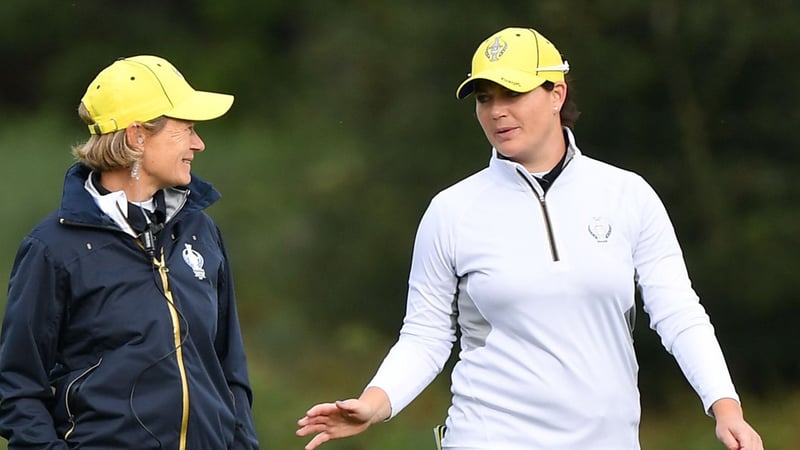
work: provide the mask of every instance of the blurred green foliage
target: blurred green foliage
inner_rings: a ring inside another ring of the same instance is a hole
[[[237,103],[224,118],[197,126],[209,149],[195,161],[195,171],[215,184],[224,198],[210,209],[225,234],[233,263],[256,397],[255,411],[265,448],[301,448],[293,424],[312,403],[358,394],[394,339],[402,319],[411,248],[417,223],[430,198],[439,190],[485,166],[490,150],[475,120],[471,101],[456,102],[453,91],[468,71],[473,48],[485,37],[504,26],[532,26],[553,40],[571,63],[570,89],[583,113],[576,129],[579,146],[587,154],[642,174],[659,192],[672,215],[695,286],[715,324],[737,385],[756,410],[748,409],[773,449],[799,449],[800,437],[785,424],[797,422],[800,373],[797,282],[800,219],[797,146],[798,102],[796,50],[800,47],[800,4],[790,1],[586,0],[486,3],[340,1],[249,2],[189,1],[85,1],[7,0],[0,4],[0,53],[6,70],[0,72],[0,146],[6,163],[0,166],[0,200],[5,213],[0,249],[0,273],[8,274],[18,242],[39,219],[58,205],[63,174],[70,162],[69,146],[87,137],[74,111],[89,79],[118,56],[153,53],[170,59],[196,88],[234,93]],[[641,315],[636,332],[641,365],[644,448],[713,448],[713,425],[702,413],[675,365]],[[355,439],[328,444],[331,449],[429,448],[432,426],[445,415],[448,398],[445,374],[398,418]],[[688,444],[696,428],[699,444]]]

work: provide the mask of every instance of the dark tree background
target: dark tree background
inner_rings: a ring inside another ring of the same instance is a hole
[[[800,217],[796,128],[800,125],[797,52],[800,45],[800,3],[794,1],[702,0],[567,0],[534,2],[342,1],[86,1],[7,0],[0,5],[0,87],[0,146],[5,162],[0,169],[0,199],[4,212],[0,267],[8,275],[17,244],[33,224],[58,204],[63,173],[71,161],[68,146],[88,137],[75,111],[85,87],[98,71],[118,57],[149,53],[167,57],[197,88],[233,93],[237,99],[229,115],[198,127],[209,149],[196,160],[195,170],[217,185],[224,197],[211,211],[226,234],[236,273],[241,313],[263,409],[271,412],[308,385],[302,381],[282,381],[289,373],[328,396],[360,388],[396,335],[402,319],[411,248],[417,223],[430,198],[439,190],[487,165],[490,150],[476,121],[472,101],[455,101],[454,90],[467,73],[474,46],[496,30],[508,26],[532,26],[554,41],[571,64],[570,89],[583,113],[575,129],[580,148],[587,154],[642,174],[663,197],[681,240],[693,282],[713,320],[739,389],[757,397],[797,388],[800,375],[797,287]],[[644,404],[663,402],[683,379],[641,313],[636,329]],[[359,368],[356,373],[309,381],[349,365]],[[264,434],[281,433],[266,424]]]

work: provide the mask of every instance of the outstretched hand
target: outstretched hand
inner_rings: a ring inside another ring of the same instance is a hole
[[[370,425],[387,419],[391,410],[387,396],[381,389],[370,388],[360,398],[315,405],[307,411],[305,416],[297,422],[299,428],[296,432],[297,436],[305,436],[314,435],[311,441],[305,446],[305,450],[312,450],[329,440],[343,438],[359,434],[367,429]]]
[[[361,401],[356,399],[345,400],[332,403],[317,404],[307,411],[305,416],[298,421],[299,429],[295,432],[299,436],[305,436],[316,434],[312,440],[305,446],[305,450],[313,450],[328,440],[348,437],[361,433],[369,427],[373,413],[368,406]]]

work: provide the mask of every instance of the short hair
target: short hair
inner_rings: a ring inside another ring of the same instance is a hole
[[[93,170],[106,171],[131,167],[137,161],[141,158],[141,151],[131,147],[127,141],[126,129],[99,135],[91,135],[88,140],[72,147],[72,153],[75,158]],[[149,121],[140,123],[143,128],[151,133],[159,132],[165,125],[167,121],[165,115]],[[78,115],[87,125],[91,125],[95,122],[82,102],[78,108]]]
[[[575,125],[581,113],[578,108],[577,105],[572,98],[570,89],[568,89],[565,101],[564,102],[560,111],[560,116],[562,125],[567,127],[572,130],[574,130]],[[546,81],[540,86],[549,91],[553,91],[555,84],[551,81]]]

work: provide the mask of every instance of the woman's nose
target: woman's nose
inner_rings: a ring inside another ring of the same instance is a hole
[[[192,136],[191,149],[195,151],[201,152],[204,151],[205,147],[204,141],[201,138],[197,133],[193,133]]]

